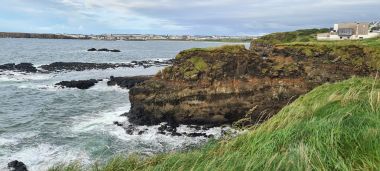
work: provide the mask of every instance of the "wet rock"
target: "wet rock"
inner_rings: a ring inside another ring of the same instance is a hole
[[[104,52],[109,52],[110,50],[106,48],[100,48],[102,49],[98,49],[97,51]]]
[[[7,63],[9,64],[0,65],[0,70],[15,70],[15,63]]]
[[[141,135],[145,133],[145,131],[140,131],[139,130],[138,135]]]
[[[151,76],[143,76],[125,77],[115,77],[111,76],[109,81],[107,83],[108,86],[114,86],[116,85],[120,87],[129,89],[133,87],[137,84],[141,83],[153,77]]]
[[[23,72],[32,73],[36,73],[38,71],[36,67],[34,67],[34,65],[30,63],[22,63],[18,64],[12,63],[7,63],[9,64],[0,65],[0,70],[18,71]]]
[[[112,52],[118,52],[116,53],[121,52],[121,51],[117,49],[113,49],[109,51]]]
[[[159,131],[164,132],[168,132],[172,133],[177,131],[177,128],[173,126],[171,126],[168,124],[165,124],[161,125],[158,129]]]
[[[133,64],[123,63],[114,63],[116,64],[110,63],[91,63],[71,62],[56,62],[48,65],[42,65],[40,68],[47,71],[51,72],[68,71],[81,71],[97,69],[108,69],[112,68],[113,69],[121,67],[127,67],[131,68],[135,66]]]
[[[171,135],[174,136],[182,136],[182,134],[177,132],[172,132]]]
[[[121,51],[117,49],[112,49],[102,48],[100,49],[93,48],[86,50],[90,52],[96,51],[103,52],[121,52]]]
[[[15,160],[9,163],[8,164],[8,169],[10,169],[12,171],[28,171],[27,167],[24,163],[20,161]]]
[[[121,127],[123,126],[123,124],[117,121],[114,121],[113,124]]]
[[[193,132],[195,133],[190,133],[186,134],[186,136],[191,137],[206,137],[207,139],[208,135],[205,133],[201,133]]]
[[[174,60],[175,59],[171,59],[167,60],[153,60],[137,61],[133,61],[130,63],[136,66],[141,66],[145,68],[148,68],[154,66],[168,66],[173,64]]]
[[[156,133],[166,135],[178,136],[182,136],[182,134],[178,133],[177,130],[178,125],[171,125],[168,123],[163,123],[165,124],[161,124],[159,128],[158,126],[158,132]]]
[[[84,89],[88,89],[94,86],[95,86],[96,83],[98,83],[98,80],[92,79],[91,80],[87,80],[71,81],[63,81],[54,85],[59,86],[63,88],[73,88]]]
[[[125,128],[124,128],[127,134],[130,135],[134,135],[134,132],[138,129],[134,128],[136,127],[132,125],[129,125]]]

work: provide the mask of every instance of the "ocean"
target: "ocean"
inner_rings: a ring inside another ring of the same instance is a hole
[[[102,162],[116,155],[127,155],[133,153],[138,153],[144,155],[151,155],[157,153],[171,151],[199,145],[208,141],[206,137],[196,137],[174,136],[157,134],[157,126],[139,126],[147,130],[143,135],[128,135],[123,128],[116,126],[113,121],[128,122],[126,117],[120,116],[131,108],[128,96],[128,89],[107,86],[107,79],[111,76],[123,76],[152,75],[164,68],[160,67],[152,67],[148,68],[138,67],[135,68],[122,68],[102,70],[93,70],[50,73],[24,73],[9,71],[0,71],[0,170],[6,170],[7,163],[14,160],[23,161],[31,171],[45,170],[53,165],[78,161],[85,165],[95,162]],[[126,63],[136,60],[145,60],[168,59],[174,58],[177,53],[183,50],[196,47],[212,47],[230,43],[210,42],[154,41],[111,41],[77,40],[23,39],[0,39],[0,64],[28,62],[38,66],[55,62],[83,62],[106,63]],[[55,87],[54,84],[61,81],[80,80],[87,79],[105,79],[88,90],[71,89]],[[120,49],[121,53],[99,52],[86,52],[90,48],[97,48]],[[218,136],[223,128],[212,128],[205,132]],[[192,131],[190,127],[180,126],[179,131]]]

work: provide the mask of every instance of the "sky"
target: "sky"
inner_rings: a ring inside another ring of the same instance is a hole
[[[332,27],[333,23],[355,21],[380,21],[380,0],[0,0],[0,31],[13,32],[54,33],[99,34],[109,34],[113,33],[124,34],[167,34],[190,35],[258,35],[282,31],[289,31],[298,29]]]

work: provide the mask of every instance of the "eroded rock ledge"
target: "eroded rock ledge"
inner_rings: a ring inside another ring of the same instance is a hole
[[[114,86],[116,85],[122,88],[126,88],[129,89],[140,83],[141,83],[152,78],[154,76],[142,76],[124,77],[115,77],[111,76],[109,81],[107,83],[108,86]]]
[[[30,63],[23,63],[17,64],[13,63],[10,63],[6,64],[0,65],[0,71],[3,70],[13,71],[17,71],[31,73],[36,73],[38,71],[36,67],[32,66],[34,65]]]
[[[153,78],[132,88],[130,92],[130,99],[132,106],[128,116],[131,123],[142,125],[151,125],[166,122],[173,125],[180,124],[217,125],[225,124],[248,125],[260,122],[269,118],[278,112],[282,107],[321,84],[328,82],[334,82],[344,80],[354,76],[368,76],[375,72],[375,66],[370,66],[373,59],[373,52],[366,47],[356,46],[329,47],[325,46],[279,46],[253,43],[253,47],[249,51],[243,46],[225,46],[220,48],[206,49],[192,49],[181,52],[176,58],[173,65],[165,69]]]
[[[42,73],[46,73],[66,71],[74,71],[97,70],[111,69],[120,68],[127,68],[142,67],[147,68],[155,66],[159,67],[168,66],[172,65],[174,59],[168,59],[166,60],[149,60],[137,61],[133,61],[129,63],[94,63],[72,62],[56,62],[49,64],[36,67],[31,63],[21,63],[19,64],[11,63],[0,65],[0,71],[13,71],[31,73],[35,73],[37,72]]]

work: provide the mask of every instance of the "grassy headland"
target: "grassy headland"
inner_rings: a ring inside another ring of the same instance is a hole
[[[142,160],[135,155],[127,158],[118,157],[101,166],[93,166],[92,170],[113,171],[136,170],[254,170],[380,170],[380,82],[372,78],[353,78],[349,80],[334,84],[326,84],[319,87],[284,108],[275,116],[263,124],[232,140],[223,140],[211,143],[200,149],[187,152],[163,154]],[[82,170],[79,166],[53,167],[50,171],[67,170]]]
[[[227,138],[211,142],[201,148],[183,152],[175,152],[144,158],[135,155],[126,157],[117,157],[104,164],[95,164],[89,168],[84,168],[77,164],[66,166],[57,166],[50,169],[52,171],[76,171],[83,170],[106,171],[149,170],[165,171],[170,170],[295,170],[380,170],[380,81],[374,78],[361,78],[356,77],[335,84],[327,83],[300,97],[292,103],[283,108],[278,114],[262,124],[251,128],[245,133],[235,138]],[[301,57],[320,58],[335,56],[339,56],[339,60],[360,64],[369,63],[375,69],[380,69],[380,39],[372,39],[357,41],[327,41],[319,42],[315,41],[315,34],[327,31],[320,28],[286,33],[276,33],[260,38],[257,42],[267,43],[282,49],[288,48],[291,53]],[[207,65],[202,58],[196,56],[186,61],[194,65],[197,72],[206,69]],[[355,56],[367,55],[366,61],[357,61]],[[203,51],[217,51],[221,48],[210,48]],[[228,49],[234,51],[240,51],[238,47]],[[184,54],[179,54],[176,59],[181,59]],[[326,60],[326,62],[333,62],[336,60]],[[188,51],[201,50],[199,49],[192,49]]]

